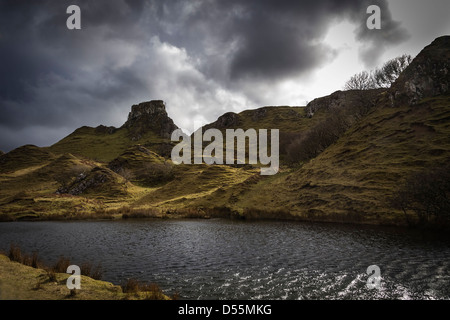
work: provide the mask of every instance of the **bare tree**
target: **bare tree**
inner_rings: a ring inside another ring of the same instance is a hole
[[[412,60],[412,56],[405,54],[401,56],[390,60],[385,63],[381,69],[376,69],[373,73],[373,80],[376,85],[376,87],[381,88],[389,88],[396,80],[404,70],[405,70]]]
[[[365,90],[381,88],[389,88],[396,80],[400,75],[408,66],[412,62],[412,57],[406,54],[402,54],[404,55],[395,58],[388,61],[381,67],[369,72],[363,71],[354,75],[346,82],[344,86],[344,90]]]
[[[346,83],[344,87],[345,90],[367,90],[376,88],[376,84],[375,84],[373,75],[370,73],[366,71],[362,71],[362,72],[356,74],[349,79]]]

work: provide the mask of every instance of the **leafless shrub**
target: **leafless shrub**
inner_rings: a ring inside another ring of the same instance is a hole
[[[52,269],[55,273],[66,273],[67,269],[71,264],[71,263],[70,259],[63,256],[60,256],[56,263],[54,265]]]
[[[20,247],[16,246],[18,245],[11,244],[8,256],[11,261],[22,263],[22,253]]]
[[[409,217],[415,214],[417,218],[417,224],[424,225],[431,223],[448,223],[450,219],[450,166],[443,166],[445,167],[431,168],[412,174],[406,181],[397,191],[393,198],[391,199],[391,203],[394,207],[403,211],[408,223],[415,224]]]
[[[363,71],[354,75],[346,82],[344,86],[344,90],[364,90],[375,89],[376,87],[376,83],[374,80],[373,74],[371,72]]]
[[[129,293],[134,294],[145,293],[145,299],[152,300],[158,300],[163,298],[164,296],[162,291],[158,285],[153,283],[144,283],[134,278],[130,278],[125,282],[121,285],[123,293]]]
[[[388,61],[381,67],[369,72],[363,71],[354,75],[346,82],[344,86],[344,90],[365,90],[381,88],[390,88],[391,86],[405,69],[406,69],[412,60],[412,56],[405,54],[395,58]]]
[[[245,208],[243,214],[243,218],[248,220],[255,219],[281,220],[292,220],[296,218],[288,212],[290,211],[284,210],[269,210],[263,209],[249,208]]]
[[[159,211],[157,209],[153,208],[138,208],[136,209],[130,209],[126,211],[127,212],[122,214],[122,219],[135,218],[153,218],[158,216],[159,215]]]
[[[377,88],[390,88],[391,86],[400,75],[408,66],[412,60],[412,56],[406,54],[390,60],[385,63],[382,68],[376,69],[373,73],[373,80]]]
[[[47,268],[45,269],[48,277],[48,280],[51,282],[55,282],[57,281],[56,274],[54,270],[50,268]]]

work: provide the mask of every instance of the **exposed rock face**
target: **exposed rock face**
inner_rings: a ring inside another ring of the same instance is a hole
[[[151,131],[164,138],[170,139],[172,132],[178,128],[167,114],[164,102],[160,100],[153,100],[148,102],[144,102],[137,105],[133,105],[127,121],[123,126],[129,130],[132,141],[138,141],[143,135],[149,131]]]
[[[101,125],[95,128],[95,130],[96,133],[108,134],[112,134],[116,132],[117,130],[118,129],[112,126],[106,127],[108,126]]]
[[[390,100],[392,106],[403,104],[413,105],[418,103],[421,99],[449,93],[450,73],[450,36],[444,36],[436,39],[428,46],[423,49],[400,76],[390,89]]]
[[[1,149],[0,152],[0,156],[4,154],[4,153]]]
[[[371,104],[371,105],[375,103],[380,94],[387,89],[373,89],[371,90],[359,90],[341,91],[337,91],[328,96],[317,98],[310,102],[306,107],[306,113],[307,117],[311,118],[318,110],[330,110],[344,107],[348,107]]]
[[[239,125],[239,118],[238,114],[232,112],[228,112],[219,117],[217,121],[215,123],[218,129],[219,128],[224,128],[231,127]]]
[[[139,118],[143,116],[150,115],[166,114],[167,115],[164,102],[161,100],[151,100],[153,101],[145,102],[141,103],[137,105],[133,105],[128,117],[128,122]]]
[[[237,114],[233,112],[227,112],[218,118],[215,122],[208,124],[203,127],[203,131],[205,131],[212,128],[217,129],[224,129],[237,127],[240,125],[241,121],[238,114]]]
[[[267,108],[260,108],[256,110],[255,110],[252,115],[252,120],[256,122],[257,121],[259,121],[266,117],[267,112]]]
[[[64,194],[79,195],[84,194],[97,188],[104,188],[108,187],[107,184],[113,184],[115,180],[110,171],[104,168],[96,167],[88,173],[82,173],[77,176],[75,180],[71,185],[67,186],[60,187],[56,192],[58,194]]]
[[[343,91],[337,91],[330,95],[313,100],[307,105],[306,110],[307,117],[311,117],[319,110],[331,110],[336,108],[356,106],[362,103],[367,103],[373,104],[382,93],[388,91],[388,96],[392,106],[402,104],[413,105],[417,103],[422,99],[444,94],[448,94],[450,85],[450,36],[444,36],[436,39],[428,46],[423,49],[399,77],[390,89],[357,90]]]

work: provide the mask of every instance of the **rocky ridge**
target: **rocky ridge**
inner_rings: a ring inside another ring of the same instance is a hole
[[[403,104],[410,105],[414,105],[424,98],[431,97],[448,93],[450,80],[450,36],[443,36],[436,39],[429,45],[423,49],[399,77],[390,89],[390,101],[392,106]]]

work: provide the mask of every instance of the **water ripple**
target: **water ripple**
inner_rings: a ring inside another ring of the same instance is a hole
[[[169,293],[178,292],[184,299],[450,299],[450,244],[448,240],[437,239],[405,230],[372,227],[278,222],[239,222],[213,219],[180,221],[137,220],[98,222],[17,222],[0,224],[0,250],[7,251],[11,242],[18,244],[27,252],[38,251],[41,257],[53,262],[61,255],[71,258],[74,263],[90,262],[103,264],[104,280],[120,283],[126,278],[134,278],[157,283]],[[368,289],[366,268],[374,264],[380,266],[382,280],[379,289]]]

